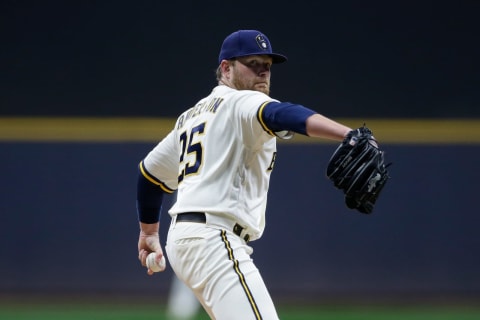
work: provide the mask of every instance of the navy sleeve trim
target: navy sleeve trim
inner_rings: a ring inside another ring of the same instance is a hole
[[[295,132],[300,134],[307,135],[306,130],[306,120],[312,115],[318,113],[301,105],[284,102],[273,102],[269,101],[262,104],[259,109],[258,114],[258,118],[263,128],[270,134],[274,135],[274,132],[278,132],[287,130]]]

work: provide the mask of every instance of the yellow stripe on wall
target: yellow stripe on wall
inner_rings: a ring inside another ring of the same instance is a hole
[[[175,123],[175,119],[155,118],[0,118],[0,140],[7,141],[69,142],[147,142],[160,141],[171,129]]]
[[[159,142],[173,127],[176,119],[170,118],[128,118],[124,117],[112,118],[58,118],[36,117],[2,117],[0,121],[0,141],[17,142]],[[381,143],[407,143],[446,144],[456,143],[465,144],[475,144],[480,143],[480,119],[378,119],[334,119],[353,128],[357,128],[365,123],[370,128]],[[327,143],[330,141],[315,139],[299,135],[283,143]]]
[[[424,144],[450,144],[454,143],[465,144],[475,144],[480,143],[480,119],[472,119],[470,120],[464,119],[366,119],[334,119],[352,128],[358,128],[364,124],[372,130],[374,135],[380,143],[385,143],[398,144],[403,143]],[[297,141],[308,142],[314,139],[300,137],[296,136]]]

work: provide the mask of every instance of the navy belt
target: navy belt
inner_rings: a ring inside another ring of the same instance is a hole
[[[177,222],[189,222],[206,223],[206,216],[204,212],[187,212],[183,213],[177,214],[176,219]],[[233,233],[240,237],[242,232],[245,229],[237,223],[236,223],[233,228]],[[248,243],[250,239],[250,235],[247,234],[242,238]]]

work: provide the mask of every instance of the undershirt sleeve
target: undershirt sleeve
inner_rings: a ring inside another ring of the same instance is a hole
[[[162,207],[163,197],[166,192],[162,190],[159,184],[152,183],[152,178],[150,178],[145,174],[147,173],[143,167],[143,163],[140,163],[138,172],[137,185],[137,202],[136,200],[138,220],[143,223],[151,224],[159,221]]]
[[[292,131],[300,134],[307,135],[306,130],[306,120],[312,115],[318,113],[301,105],[287,102],[269,102],[261,107],[259,110],[259,117],[263,125],[264,125],[273,132],[286,131]]]

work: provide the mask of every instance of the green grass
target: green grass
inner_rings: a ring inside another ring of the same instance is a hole
[[[361,306],[354,307],[342,306],[321,306],[317,307],[293,306],[279,306],[278,310],[281,319],[286,320],[393,320],[476,320],[480,319],[480,307],[447,307],[443,306],[417,307],[393,306],[389,307]],[[81,320],[154,320],[166,319],[164,307],[153,304],[126,304],[64,303],[58,304],[46,303],[10,304],[0,302],[0,320],[7,320]],[[203,311],[196,319],[200,320],[209,319]]]
[[[428,320],[432,319],[439,320],[476,320],[480,319],[480,308],[476,309],[463,308],[425,307],[401,307],[397,306],[385,307],[346,307],[324,307],[313,308],[289,308],[280,310],[280,318],[288,320],[328,320],[420,320]]]

